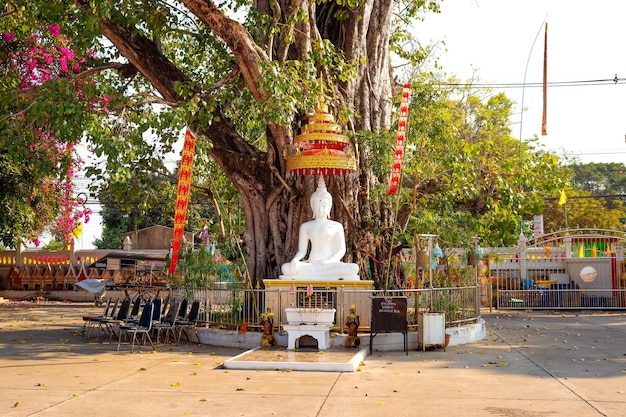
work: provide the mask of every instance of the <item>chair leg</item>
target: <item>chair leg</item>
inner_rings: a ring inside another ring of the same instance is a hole
[[[122,329],[120,329],[118,337],[118,342],[117,351],[119,351],[121,342],[122,334]]]
[[[150,335],[149,336],[149,332],[145,332],[145,335],[150,343],[154,351],[155,350],[156,350],[155,344],[154,344],[152,339]]]
[[[134,345],[136,340],[137,332],[133,331],[132,333],[133,333],[131,344],[131,354],[133,353],[134,349]]]

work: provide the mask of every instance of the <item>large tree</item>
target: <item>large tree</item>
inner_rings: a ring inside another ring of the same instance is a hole
[[[102,89],[110,91],[110,116],[87,131],[96,153],[109,155],[107,171],[100,174],[123,182],[138,165],[159,168],[158,149],[168,150],[185,124],[199,136],[199,156],[209,154],[239,191],[246,218],[247,231],[243,239],[251,257],[250,271],[254,280],[278,275],[279,265],[293,255],[299,225],[309,217],[308,196],[315,181],[287,176],[286,157],[294,153],[292,139],[306,113],[312,109],[320,93],[345,127],[352,132],[373,132],[389,127],[391,118],[392,76],[390,65],[390,43],[400,20],[392,18],[395,9],[400,19],[412,18],[426,8],[437,9],[437,1],[394,2],[387,0],[357,1],[267,1],[215,3],[205,0],[159,1],[153,0],[112,2],[104,0],[45,1],[30,0],[20,5],[9,3],[6,9],[19,21],[55,22],[76,45],[93,48],[103,67],[110,70],[97,78]],[[357,257],[362,250],[384,259],[383,245],[374,236],[371,220],[389,227],[389,209],[370,198],[370,190],[379,183],[369,167],[368,143],[354,139],[353,147],[358,150],[358,172],[354,177],[330,181],[329,188],[335,199],[333,217],[347,225],[347,242],[353,242],[348,257]],[[159,140],[146,140],[148,133]]]

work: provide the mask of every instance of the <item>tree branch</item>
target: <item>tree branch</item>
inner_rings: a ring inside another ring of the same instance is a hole
[[[141,74],[148,80],[163,97],[167,102],[179,102],[181,98],[174,88],[177,83],[188,84],[191,80],[160,51],[156,43],[144,36],[137,34],[132,27],[120,25],[107,18],[101,18],[103,33]],[[77,5],[88,13],[90,9],[85,0],[73,0]]]
[[[243,77],[254,98],[258,101],[263,101],[270,97],[270,93],[264,89],[260,88],[259,84],[261,77],[260,64],[269,60],[262,50],[258,47],[245,27],[236,21],[225,16],[216,6],[211,0],[182,0],[182,3],[197,17],[221,38],[222,38],[235,57]]]

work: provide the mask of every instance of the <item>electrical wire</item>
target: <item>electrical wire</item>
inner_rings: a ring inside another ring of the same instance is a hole
[[[521,83],[473,83],[433,83],[434,86],[454,88],[462,87],[483,88],[525,88],[543,87],[543,82]],[[576,81],[564,81],[548,82],[547,87],[580,87],[606,85],[621,85],[626,84],[626,78],[618,78],[617,76],[611,79],[582,80]]]

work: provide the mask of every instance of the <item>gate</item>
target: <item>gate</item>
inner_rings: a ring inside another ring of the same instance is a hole
[[[499,309],[626,309],[626,262],[625,258],[626,234],[620,231],[601,229],[573,229],[553,233],[529,240],[522,240],[517,246],[509,248],[490,248],[484,250],[489,266],[490,275],[489,298],[491,305]]]

